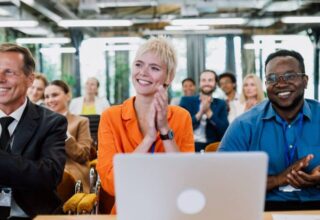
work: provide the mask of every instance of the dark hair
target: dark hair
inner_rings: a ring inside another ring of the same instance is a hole
[[[232,83],[236,83],[236,78],[234,74],[230,72],[226,72],[219,75],[219,82],[222,78],[226,78],[227,77],[231,79]]]
[[[218,76],[216,72],[214,70],[206,69],[207,70],[203,70],[200,75],[205,72],[210,72],[214,74],[215,78],[215,82],[218,83]]]
[[[11,52],[15,52],[19,53],[23,55],[24,63],[23,72],[26,74],[24,75],[28,75],[34,72],[35,70],[35,62],[31,53],[29,49],[12,43],[5,43],[0,45],[0,53]]]
[[[182,81],[182,85],[186,82],[188,81],[192,83],[194,85],[195,85],[195,81],[191,78],[188,77],[188,78],[183,79]]]
[[[295,51],[291,50],[279,50],[275,52],[270,54],[267,58],[265,62],[265,70],[268,63],[273,59],[277,57],[279,57],[290,56],[294,58],[299,62],[299,66],[303,74],[304,72],[305,74],[305,69],[304,60],[301,54]]]
[[[40,73],[36,73],[35,75],[35,79],[41,80],[44,84],[46,88],[47,84],[48,86],[48,81],[45,76],[44,74]]]
[[[69,87],[64,81],[60,80],[55,80],[51,82],[50,81],[49,85],[54,85],[59,87],[66,93],[64,94],[68,94],[70,92],[70,88]]]

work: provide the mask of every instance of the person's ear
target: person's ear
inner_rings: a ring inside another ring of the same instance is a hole
[[[174,77],[174,74],[172,73],[168,73],[168,74],[164,83],[165,88],[166,87],[170,87],[169,86],[171,83]]]
[[[29,73],[31,74],[27,75],[28,87],[31,87],[35,78],[35,74],[33,73]]]
[[[305,89],[307,89],[308,81],[308,77],[309,76],[305,75],[303,76],[304,88]]]

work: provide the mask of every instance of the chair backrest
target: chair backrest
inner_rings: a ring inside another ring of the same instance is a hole
[[[91,136],[93,140],[94,144],[94,148],[95,146],[97,149],[98,143],[98,135],[97,137],[98,128],[100,120],[100,115],[82,115],[80,116],[87,117],[89,119],[89,123]]]
[[[67,201],[68,199],[72,197],[75,192],[75,187],[76,181],[75,179],[68,171],[64,170],[63,177],[57,188],[57,192],[59,196],[63,203]]]
[[[205,148],[205,152],[213,152],[217,151],[218,148],[220,144],[220,142],[216,142],[208,144]]]
[[[99,209],[99,214],[110,214],[111,212],[112,207],[113,207],[115,202],[115,198],[106,192],[106,190],[105,192],[101,186],[100,192]]]

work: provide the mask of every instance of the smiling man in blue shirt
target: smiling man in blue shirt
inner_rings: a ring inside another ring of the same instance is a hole
[[[258,105],[238,118],[231,124],[221,142],[219,151],[265,151],[269,157],[268,178],[265,210],[320,209],[320,137],[319,133],[320,129],[320,105],[317,101],[304,99],[304,92],[308,83],[308,77],[305,73],[304,61],[301,55],[294,51],[280,50],[269,55],[265,63],[266,81],[267,94],[269,99]]]

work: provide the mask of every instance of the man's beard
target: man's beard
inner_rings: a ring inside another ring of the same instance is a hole
[[[215,91],[215,87],[210,90],[208,91],[204,91],[201,87],[201,93],[205,95],[213,95],[211,94]]]

